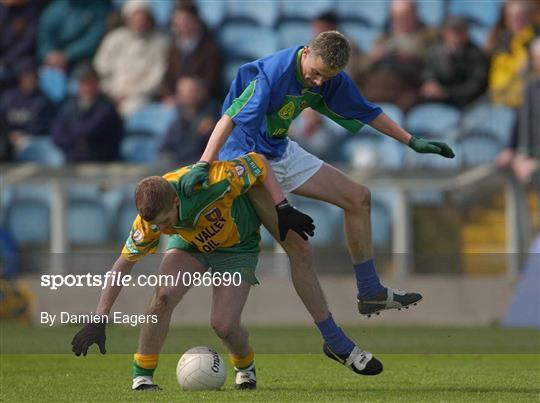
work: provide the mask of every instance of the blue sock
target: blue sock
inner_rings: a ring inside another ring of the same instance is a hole
[[[361,298],[368,298],[376,296],[386,289],[381,284],[374,265],[373,258],[365,262],[353,265],[357,281],[358,295]]]
[[[329,314],[328,318],[321,322],[316,323],[323,337],[324,341],[328,344],[332,351],[338,354],[349,355],[352,351],[355,345],[345,334],[339,326],[335,323],[331,314]]]

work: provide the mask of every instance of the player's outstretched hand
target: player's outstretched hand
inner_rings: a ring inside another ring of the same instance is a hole
[[[182,195],[186,197],[191,197],[193,192],[193,188],[198,184],[202,184],[202,188],[206,189],[208,186],[209,163],[204,161],[199,161],[191,166],[188,172],[187,172],[180,178],[179,183],[179,187]]]
[[[308,240],[308,235],[313,237],[315,226],[311,217],[299,211],[290,204],[287,199],[285,199],[275,206],[278,217],[278,224],[280,236],[280,240],[284,241],[289,230],[293,230],[305,240]]]
[[[439,154],[447,158],[454,158],[455,155],[452,149],[444,142],[428,140],[412,136],[409,143],[409,147],[419,153],[428,153]]]
[[[95,343],[98,345],[101,354],[106,354],[105,343],[106,338],[105,331],[105,323],[89,323],[73,337],[72,344],[72,351],[79,357],[82,353],[85,357],[87,354],[88,348]]]

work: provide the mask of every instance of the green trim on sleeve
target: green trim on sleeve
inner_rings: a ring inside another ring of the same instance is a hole
[[[256,85],[256,80],[252,80],[249,84],[239,97],[234,100],[231,104],[229,108],[224,113],[229,116],[231,119],[240,113],[242,109],[246,106],[253,96],[255,91]]]
[[[262,170],[250,156],[246,155],[243,156],[239,158],[243,160],[244,160],[249,168],[252,174],[255,178],[257,178],[262,174]]]
[[[321,102],[315,104],[311,107],[320,113],[326,116],[344,128],[351,132],[356,133],[365,125],[362,122],[356,119],[352,119],[344,117],[336,113],[329,108],[327,104],[322,95],[309,91],[305,91],[313,95],[320,97]]]

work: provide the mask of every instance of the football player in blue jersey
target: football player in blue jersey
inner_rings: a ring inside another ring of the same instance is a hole
[[[423,297],[418,293],[399,291],[381,284],[374,265],[371,236],[370,191],[339,170],[313,156],[287,137],[289,126],[302,110],[309,107],[328,117],[349,131],[356,133],[366,124],[421,153],[435,153],[447,158],[454,158],[453,150],[444,143],[415,137],[394,122],[377,106],[367,101],[350,78],[343,70],[349,59],[350,45],[346,37],[337,31],[327,31],[318,35],[309,45],[290,48],[241,66],[223,104],[223,115],[216,125],[200,161],[182,178],[180,186],[183,193],[188,197],[196,184],[207,184],[209,163],[217,159],[230,159],[254,150],[266,156],[284,191],[334,204],[344,210],[347,244],[357,281],[359,312],[363,315],[370,315],[386,309],[399,309],[418,302]],[[309,242],[294,234],[280,241],[289,256],[293,283],[298,293],[320,328],[334,327],[317,279],[312,270],[312,251]],[[276,214],[270,199],[262,190],[250,190],[250,199],[262,221],[275,238],[279,239]],[[325,351],[327,355],[343,363],[347,360],[348,352]]]

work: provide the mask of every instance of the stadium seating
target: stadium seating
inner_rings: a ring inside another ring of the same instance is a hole
[[[5,227],[18,246],[44,246],[49,242],[50,228],[50,211],[48,202],[35,198],[19,196],[12,197],[10,204],[7,209],[5,221]]]
[[[416,0],[415,3],[417,6],[418,13],[421,21],[428,25],[433,26],[439,26],[443,21],[445,13],[446,0]]]
[[[60,149],[57,148],[49,137],[42,136],[33,138],[28,145],[28,146],[16,155],[16,162],[30,162],[50,166],[62,166],[64,163],[64,157]]]
[[[387,19],[389,0],[370,0],[359,2],[360,1],[342,0],[338,0],[336,10],[338,15],[341,19],[358,18],[366,21],[376,27],[382,27],[385,23]]]
[[[133,163],[150,163],[156,161],[159,144],[157,140],[153,138],[133,136],[123,140],[121,146],[121,157],[123,161]]]
[[[500,11],[502,0],[489,0],[475,1],[472,5],[470,0],[449,0],[449,15],[458,15],[466,17],[473,23],[486,27],[492,27],[496,22]]]
[[[404,163],[404,159],[405,147],[398,142],[373,130],[362,129],[360,133],[350,138],[343,146],[343,154],[346,160],[351,167],[357,169],[373,168],[388,169],[400,169]]]
[[[502,150],[503,146],[498,138],[487,133],[482,133],[471,133],[467,135],[460,140],[460,148],[464,165],[468,167],[485,164],[493,164],[496,160],[497,154]]]
[[[163,137],[172,123],[176,115],[176,109],[172,107],[159,103],[150,103],[143,106],[127,118],[125,125],[125,131],[127,136],[134,135],[143,136],[147,135],[159,138]]]
[[[170,24],[170,19],[174,5],[174,0],[161,0],[157,1],[150,1],[151,11],[153,16],[155,20],[157,25],[162,28],[168,28]]]
[[[96,246],[106,244],[109,232],[108,223],[106,219],[106,209],[99,195],[95,198],[85,197],[79,197],[69,200],[66,221],[67,219],[67,239],[70,244],[76,246]]]
[[[301,19],[294,18],[292,19],[282,20],[277,27],[277,34],[279,38],[279,48],[285,48],[308,44],[312,38],[312,30],[309,22]]]
[[[67,187],[67,196],[68,200],[94,199],[101,198],[102,194],[99,185],[75,185]]]
[[[226,18],[231,17],[249,17],[262,26],[272,28],[275,24],[277,20],[279,11],[279,4],[272,0],[258,0],[254,6],[246,5],[245,0],[225,0],[226,6]]]
[[[474,25],[470,27],[470,34],[472,42],[474,42],[478,47],[482,48],[486,45],[489,35],[491,28],[477,25]]]
[[[65,98],[68,88],[68,79],[63,71],[44,65],[40,67],[38,74],[38,84],[41,90],[54,102],[60,102]]]
[[[227,57],[237,58],[241,57],[251,59],[257,59],[268,55],[278,50],[278,40],[272,29],[258,26],[247,20],[240,20],[236,19],[224,22],[223,26],[221,27],[219,39]]]
[[[511,109],[501,106],[484,103],[473,106],[462,113],[462,132],[465,137],[470,134],[485,133],[497,137],[503,146],[509,144],[512,131],[513,131],[516,118],[515,112]]]
[[[459,128],[460,112],[457,108],[449,105],[438,103],[425,103],[412,108],[408,113],[406,117],[405,125],[408,130],[415,135],[424,137],[447,140],[456,137]]]
[[[10,187],[2,186],[2,188],[0,192],[0,228],[5,227],[5,223],[7,212],[7,208],[9,205],[11,201],[13,193],[13,189]]]
[[[376,192],[372,193],[371,211],[372,233],[372,238],[373,246],[377,248],[389,248],[391,244],[391,230],[392,218],[391,209],[384,197],[379,197]]]
[[[366,53],[370,52],[373,45],[376,39],[381,35],[381,31],[377,28],[355,21],[357,22],[344,22],[340,24],[340,28],[344,34],[345,34],[358,46],[359,46],[362,52]]]
[[[236,59],[231,59],[226,62],[224,66],[222,76],[223,74],[224,88],[224,93],[227,93],[233,80],[235,79],[239,68],[244,64],[250,61],[249,59],[239,58],[234,58]]]
[[[324,12],[333,11],[335,7],[335,0],[313,0],[308,2],[300,1],[280,0],[280,8],[282,16],[286,18],[291,17],[299,17],[307,19],[305,20],[310,20]]]
[[[313,218],[316,227],[314,236],[310,239],[312,244],[315,246],[327,247],[342,243],[343,237],[343,215],[341,209],[333,205],[324,202],[297,196],[293,196],[289,199],[299,210]]]
[[[115,238],[120,242],[124,242],[128,236],[132,225],[133,221],[137,215],[137,211],[135,207],[134,203],[132,199],[126,199],[121,202],[118,212],[116,223],[114,227],[116,230]]]
[[[198,9],[200,17],[211,29],[215,29],[222,24],[226,11],[226,1],[220,1],[196,0],[196,5]]]

